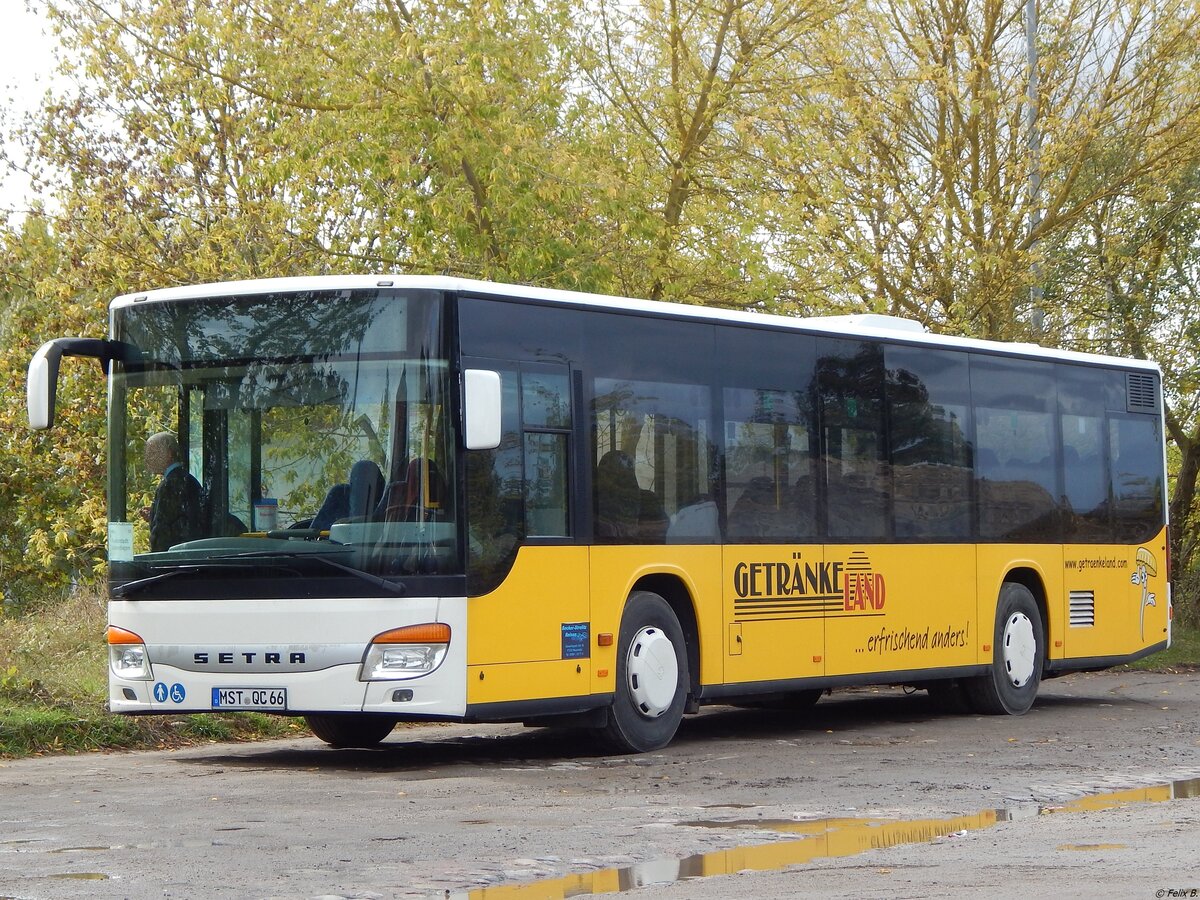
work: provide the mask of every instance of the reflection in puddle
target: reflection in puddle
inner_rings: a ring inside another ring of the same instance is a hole
[[[58,873],[47,876],[54,879],[75,880],[108,880],[110,876],[103,873]]]
[[[1100,843],[1098,844],[1064,844],[1057,847],[1058,850],[1076,851],[1102,851],[1127,849],[1129,845],[1117,843]]]
[[[782,820],[700,821],[679,823],[691,827],[764,830],[805,836],[801,838],[739,847],[676,859],[653,860],[626,867],[577,874],[527,883],[497,886],[444,896],[457,900],[551,900],[587,895],[630,891],[651,885],[664,885],[691,879],[746,872],[780,870],[822,858],[847,857],[871,850],[925,842],[1040,815],[1098,811],[1135,803],[1165,802],[1174,799],[1200,797],[1200,777],[1162,785],[1083,797],[1055,806],[1030,805],[947,819],[895,820],[872,818],[832,818],[804,821]],[[1063,845],[1057,849],[1091,851],[1125,848],[1120,844]]]

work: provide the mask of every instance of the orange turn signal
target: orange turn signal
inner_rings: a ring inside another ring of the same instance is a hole
[[[135,633],[115,626],[109,626],[107,629],[107,642],[109,645],[142,644],[144,643],[143,639]]]
[[[451,630],[449,625],[444,623],[425,623],[393,629],[377,635],[372,639],[372,644],[421,644],[450,643]]]

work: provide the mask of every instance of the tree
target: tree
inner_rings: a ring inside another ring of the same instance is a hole
[[[583,209],[567,100],[567,4],[473,1],[415,6],[399,0],[349,4],[332,0],[242,0],[180,4],[148,0],[50,2],[48,8],[63,41],[63,64],[77,85],[46,104],[38,121],[22,131],[52,209],[3,234],[6,324],[0,404],[5,411],[4,498],[18,512],[0,525],[6,572],[35,577],[49,566],[63,578],[85,576],[103,564],[103,382],[95,366],[68,362],[62,370],[60,425],[51,435],[30,435],[21,424],[25,366],[41,339],[68,334],[102,335],[109,298],[138,289],[236,278],[399,269],[583,286],[602,279],[604,262],[592,250],[592,217]]]
[[[1195,157],[1200,116],[1200,84],[1194,70],[1200,11],[1177,0],[1042,0],[1036,87],[1031,96],[1023,2],[1012,0],[956,0],[935,4],[917,0],[873,0],[864,24],[830,50],[838,75],[829,95],[830,113],[823,122],[826,141],[839,152],[836,164],[819,171],[803,156],[794,159],[794,219],[812,221],[825,257],[838,276],[831,289],[856,306],[911,316],[952,332],[1002,339],[1029,336],[1040,314],[1031,298],[1043,245],[1110,199],[1151,183]],[[1127,151],[1114,158],[1107,151],[1114,140]],[[1104,180],[1090,177],[1107,157]],[[799,256],[794,266],[799,274],[808,260]]]
[[[1153,359],[1162,365],[1167,406],[1165,416],[1168,437],[1173,445],[1170,502],[1172,578],[1178,585],[1187,583],[1200,560],[1200,497],[1197,490],[1200,477],[1200,360],[1196,357],[1200,341],[1200,164],[1193,165],[1122,195],[1112,196],[1088,211],[1075,228],[1060,235],[1046,254],[1047,301],[1060,310],[1058,326],[1061,341],[1078,349]],[[1175,593],[1183,617],[1194,619],[1200,609],[1193,586]]]
[[[596,144],[604,147],[608,158],[596,160],[596,170],[607,174],[597,187],[610,193],[613,202],[598,206],[614,225],[610,240],[621,249],[615,256],[616,290],[634,296],[740,308],[775,308],[784,285],[771,260],[775,242],[792,223],[781,222],[774,212],[774,151],[795,134],[794,115],[807,116],[811,92],[823,74],[808,61],[821,55],[814,50],[850,8],[850,3],[730,0],[653,0],[638,5],[597,0],[580,38],[587,90],[582,100],[595,122]]]

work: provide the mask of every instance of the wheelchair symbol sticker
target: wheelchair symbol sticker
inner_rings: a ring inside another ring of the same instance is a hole
[[[153,688],[153,695],[156,702],[161,703],[166,703],[169,698],[171,702],[178,704],[183,703],[186,697],[186,690],[180,682],[169,686],[163,682],[156,682]]]

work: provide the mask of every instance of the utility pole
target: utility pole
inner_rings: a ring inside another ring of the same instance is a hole
[[[1027,63],[1027,99],[1026,118],[1030,162],[1029,179],[1029,233],[1030,237],[1029,248],[1032,254],[1034,246],[1034,236],[1041,222],[1040,195],[1041,180],[1040,161],[1041,135],[1039,125],[1039,87],[1037,42],[1038,22],[1038,0],[1026,0],[1025,11],[1025,28]],[[1035,261],[1031,268],[1032,282],[1030,291],[1031,319],[1035,329],[1040,331],[1044,323],[1044,311],[1042,306],[1041,266]]]

